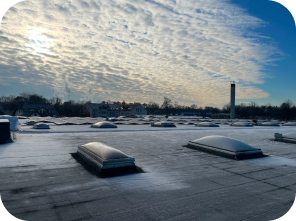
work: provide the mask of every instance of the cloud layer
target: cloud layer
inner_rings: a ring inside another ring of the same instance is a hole
[[[254,30],[265,23],[261,20],[249,15],[239,8],[221,0],[184,0],[180,1],[168,0],[127,0],[115,1],[71,0],[67,1],[55,0],[31,0],[18,3],[8,10],[3,19],[0,32],[0,54],[1,82],[7,84],[16,81],[29,85],[44,85],[55,90],[55,96],[65,97],[72,91],[87,99],[97,100],[98,97],[104,99],[148,102],[152,100],[161,102],[164,95],[183,104],[220,105],[229,101],[230,81],[237,81],[237,99],[252,99],[268,97],[268,93],[255,86],[264,83],[264,67],[272,63],[277,50],[269,46],[269,39],[255,34]]]

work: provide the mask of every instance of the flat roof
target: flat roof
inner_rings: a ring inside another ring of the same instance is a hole
[[[64,125],[60,126],[50,124],[51,130],[34,132],[29,126],[22,126],[23,131],[13,133],[14,142],[0,146],[0,192],[3,203],[8,211],[18,218],[26,220],[57,220],[160,220],[274,220],[284,215],[291,207],[295,199],[296,183],[296,145],[292,144],[273,141],[275,132],[281,133],[296,132],[292,127],[269,127],[235,128],[225,125],[214,128],[203,128],[192,125],[179,125],[175,128],[152,128],[148,125],[118,125],[116,132],[112,129],[98,131],[88,125]],[[134,158],[136,165],[145,172],[115,177],[103,178],[98,176],[88,167],[81,164],[70,153],[76,153],[78,145],[85,144],[91,142],[102,142],[121,151]],[[183,147],[190,141],[210,135],[216,135],[225,136],[239,140],[249,145],[262,150],[268,157],[238,161]]]

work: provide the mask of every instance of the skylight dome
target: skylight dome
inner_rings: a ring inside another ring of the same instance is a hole
[[[37,122],[38,121],[30,120],[25,123],[28,125],[35,125]]]
[[[222,136],[207,136],[193,141],[189,141],[188,143],[188,147],[189,147],[211,153],[228,157],[233,158],[237,160],[241,159],[245,159],[261,157],[263,156],[261,149],[258,149],[251,146],[240,141],[230,138]]]
[[[166,122],[154,122],[156,123],[152,122],[151,125],[151,126],[156,127],[176,127],[174,123]]]
[[[49,125],[44,123],[38,123],[34,125],[33,128],[36,129],[50,129]]]
[[[203,123],[199,123],[194,126],[201,127],[219,127],[219,125],[209,122],[201,122]]]
[[[285,123],[281,126],[296,126],[296,122],[287,122],[289,123]]]
[[[102,121],[104,122],[99,122],[92,125],[91,126],[91,127],[96,128],[117,128],[117,126],[111,123],[107,122]]]
[[[121,168],[129,169],[131,167],[135,167],[135,162],[134,164],[135,159],[131,157],[130,157],[121,151],[111,147],[105,144],[97,142],[93,142],[82,145],[80,145],[79,144],[77,153],[79,157],[80,157],[97,171],[100,172],[108,171],[108,169]]]
[[[283,135],[283,137],[288,138],[295,139],[296,141],[296,132],[289,132],[291,133],[287,133]]]
[[[284,134],[276,133],[274,134],[275,140],[276,141],[284,142],[288,143],[292,143],[296,144],[296,132],[291,132]]]
[[[237,122],[230,125],[230,126],[245,127],[253,127],[253,125],[249,123],[243,122]]]
[[[277,123],[273,122],[262,122],[264,123],[259,123],[258,126],[281,126]]]

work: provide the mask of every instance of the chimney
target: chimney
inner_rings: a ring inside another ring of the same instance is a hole
[[[235,82],[233,82],[235,81],[231,82],[231,89],[230,104],[230,119],[235,119]]]

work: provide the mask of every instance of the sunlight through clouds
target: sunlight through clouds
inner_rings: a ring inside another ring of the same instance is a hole
[[[247,14],[241,9],[226,1],[216,0],[191,0],[173,1],[169,0],[149,1],[136,0],[112,1],[75,0],[67,1],[31,0],[18,3],[10,8],[3,18],[6,24],[1,26],[0,36],[1,40],[0,49],[1,68],[8,74],[2,79],[9,82],[12,75],[21,82],[26,79],[27,84],[43,83],[45,87],[51,88],[63,98],[67,93],[61,87],[71,86],[71,91],[81,95],[81,97],[95,100],[99,97],[105,99],[147,102],[151,100],[160,102],[166,96],[181,103],[203,105],[212,104],[221,105],[229,100],[229,81],[237,81],[237,99],[246,99],[265,98],[270,95],[259,87],[266,77],[264,70],[266,65],[271,65],[279,54],[276,48],[271,47],[268,38],[256,34],[252,31],[265,23],[261,20]]]

